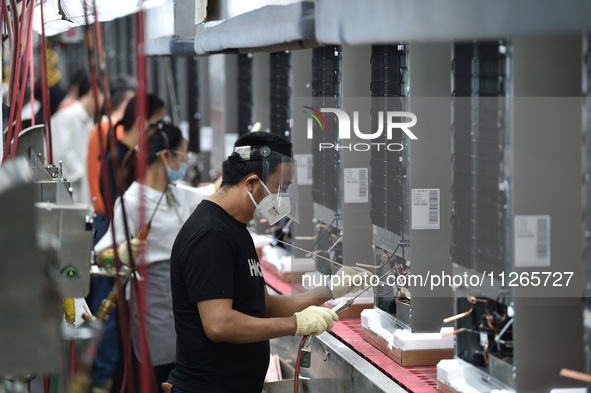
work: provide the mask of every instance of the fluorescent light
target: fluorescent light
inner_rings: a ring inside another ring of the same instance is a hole
[[[41,26],[40,7],[43,3],[44,9],[45,28],[47,37],[67,31],[73,27],[84,25],[87,18],[89,23],[93,23],[95,19],[92,0],[86,0],[86,4],[88,17],[85,17],[84,8],[84,0],[42,0],[36,7],[34,18],[33,27],[37,33],[41,33]],[[108,21],[134,13],[141,9],[147,9],[171,0],[143,0],[143,4],[141,0],[96,0],[97,13],[99,21]]]

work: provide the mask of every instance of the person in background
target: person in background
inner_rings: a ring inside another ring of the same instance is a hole
[[[150,229],[144,247],[148,272],[145,278],[147,290],[147,330],[150,359],[158,385],[164,381],[174,366],[176,338],[172,313],[172,301],[170,289],[170,254],[175,237],[182,225],[202,199],[216,191],[213,185],[194,189],[178,188],[172,184],[183,177],[188,157],[188,144],[177,127],[162,121],[151,127],[148,132],[147,166],[145,178],[142,183],[135,180],[136,158],[136,149],[131,149],[124,161],[125,181],[131,185],[123,194],[129,231],[132,237],[137,237],[141,229],[139,220],[140,206],[145,208],[146,220],[151,220]],[[114,213],[115,235],[120,257],[123,263],[128,263],[129,252],[124,229],[121,196],[115,202]],[[132,331],[133,353],[138,354],[138,325],[137,304],[133,303]],[[101,240],[97,244],[94,250],[98,253],[112,246],[112,224]],[[136,259],[140,248],[140,240],[134,238],[129,243]],[[115,375],[112,391],[120,392],[122,375]],[[115,369],[123,374],[122,356],[119,356],[121,366]],[[161,391],[160,385],[153,388]],[[136,282],[131,281],[133,289]],[[133,380],[138,381],[137,374]]]
[[[77,70],[71,77],[69,82],[69,86],[66,94],[59,103],[58,110],[60,110],[68,107],[74,103],[81,96],[80,91],[80,85],[84,80],[88,78],[87,73],[83,70]]]
[[[49,86],[49,97],[50,105],[49,117],[53,116],[58,109],[60,103],[66,95],[66,91],[61,88],[59,84],[54,85],[56,86]],[[35,92],[35,96],[41,101],[41,106],[40,110],[36,112],[35,120],[36,124],[44,124],[44,120],[42,96],[42,92],[41,81],[36,82]]]
[[[102,138],[103,149],[107,149],[107,137],[110,121],[112,128],[122,118],[128,103],[135,93],[136,82],[132,77],[125,75],[119,75],[109,85],[113,86],[112,97],[112,104],[113,110],[110,119],[104,115],[100,125],[95,124],[89,137],[87,161],[87,166],[90,196],[94,203],[95,213],[94,224],[95,232],[93,244],[97,243],[107,230],[109,221],[100,188],[101,161],[105,152],[101,151],[99,138]],[[96,354],[93,372],[93,393],[102,393],[109,392],[112,381],[112,376],[117,362],[119,345],[118,320],[116,313],[105,322],[103,337]],[[97,312],[103,299],[108,296],[114,282],[111,277],[91,277],[91,288],[87,301],[93,313]],[[118,140],[123,136],[123,126],[119,126],[115,131]]]
[[[113,109],[110,120],[104,115],[100,125],[95,124],[90,134],[89,138],[87,160],[88,181],[91,201],[96,200],[94,206],[96,215],[94,220],[94,224],[96,232],[95,237],[95,243],[102,237],[108,226],[108,219],[103,198],[101,194],[100,178],[101,172],[101,162],[107,148],[107,135],[110,124],[115,130],[117,140],[120,140],[124,134],[122,126],[114,127],[123,118],[128,102],[135,96],[136,81],[128,75],[120,75],[109,83],[113,86],[112,99],[112,107]],[[99,132],[104,151],[101,151],[101,145],[99,139]]]
[[[59,110],[51,117],[53,153],[54,164],[63,161],[64,177],[70,181],[74,203],[91,203],[87,177],[87,157],[89,136],[94,124],[95,104],[89,78],[85,75],[80,81],[78,90],[79,98],[69,106]],[[104,98],[101,87],[99,84],[98,107],[102,107]]]
[[[114,158],[110,149],[107,150],[106,157],[106,166],[101,167],[101,183],[100,187],[101,195],[105,203],[108,203],[107,188],[104,183],[105,179],[109,180],[112,204],[118,195],[118,191],[115,176],[114,168],[121,168],[124,158],[129,151],[137,146],[139,138],[139,132],[136,111],[136,102],[135,97],[130,100],[123,116],[116,126],[123,129],[123,134],[116,144],[118,161],[114,163]],[[149,126],[165,118],[165,113],[164,102],[154,94],[148,94],[147,99],[147,113],[146,126]],[[124,184],[124,189],[128,187],[130,183]],[[120,172],[122,180],[124,173]]]
[[[121,169],[124,158],[130,149],[134,149],[138,142],[139,134],[135,115],[136,111],[135,97],[129,101],[121,121],[116,124],[116,128],[124,130],[121,140],[116,141],[118,163],[114,163],[110,148],[106,151],[105,166],[101,166],[100,175],[100,191],[105,210],[105,230],[99,235],[97,230],[97,241],[103,236],[109,223],[107,217],[106,208],[112,208],[118,192],[116,185],[113,168]],[[95,362],[95,384],[97,388],[94,393],[101,393],[100,388],[108,389],[119,352],[118,316],[114,314],[106,323],[103,341],[97,352],[97,358]],[[92,279],[91,298],[88,302],[92,312],[96,312],[100,307],[102,300],[107,297],[114,283],[113,278],[97,277]],[[147,104],[148,122],[155,122],[164,118],[164,103],[154,95],[148,95]],[[110,182],[111,199],[106,195],[107,189],[104,185],[105,178]],[[121,170],[119,174],[123,177]]]

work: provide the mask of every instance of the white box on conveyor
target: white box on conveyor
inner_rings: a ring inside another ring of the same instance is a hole
[[[414,333],[409,330],[399,328],[394,322],[380,314],[376,309],[366,309],[361,314],[361,324],[380,338],[384,339],[390,349],[394,347],[403,350],[423,350],[446,349],[453,349],[454,345],[454,339],[453,335],[443,337],[444,334],[453,331],[453,327],[442,327],[439,333]]]

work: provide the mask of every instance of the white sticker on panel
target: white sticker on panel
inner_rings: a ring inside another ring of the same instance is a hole
[[[368,168],[344,168],[344,203],[366,203],[369,201],[368,178]]]
[[[297,163],[297,173],[298,185],[313,185],[313,167],[312,154],[294,154],[294,158]]]
[[[550,215],[515,215],[514,221],[515,267],[546,267],[550,266],[550,257],[551,253],[550,246],[551,237],[550,228]]]
[[[412,230],[425,230],[440,229],[440,189],[412,189]]]

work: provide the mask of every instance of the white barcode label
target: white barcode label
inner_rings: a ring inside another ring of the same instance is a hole
[[[440,189],[412,189],[412,230],[436,229],[440,229]]]
[[[344,203],[367,203],[369,199],[368,196],[368,168],[344,168]]]
[[[297,173],[298,185],[313,185],[313,159],[312,154],[294,154],[294,158],[297,163]]]
[[[550,245],[551,244],[550,219],[550,215],[516,215],[514,222],[515,265],[517,267],[545,267],[550,266],[550,258],[551,254]]]

